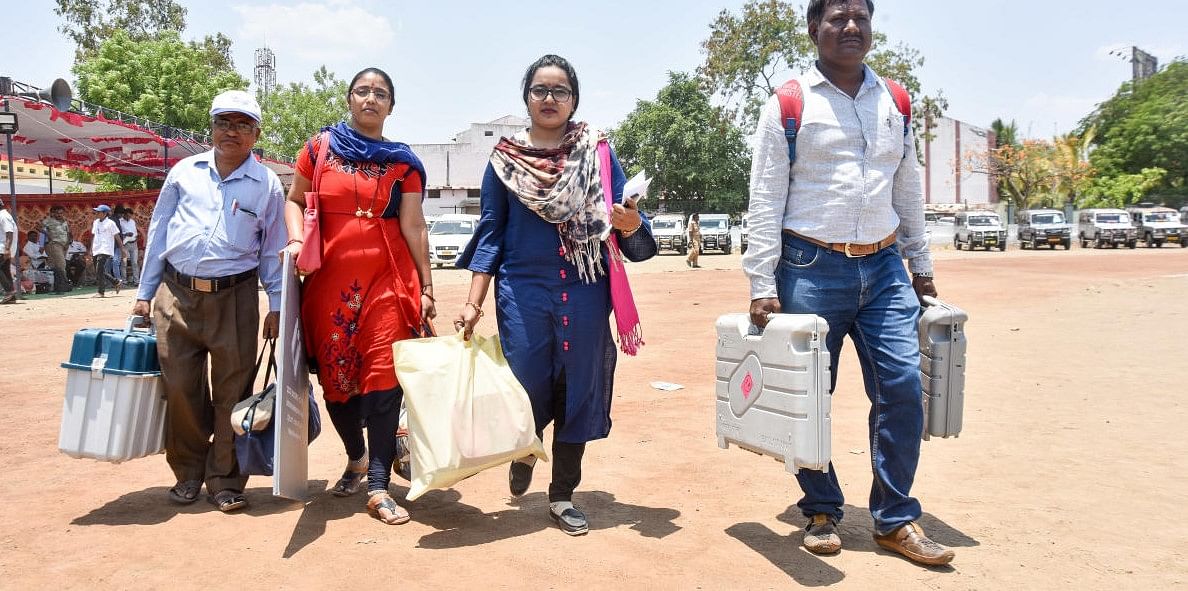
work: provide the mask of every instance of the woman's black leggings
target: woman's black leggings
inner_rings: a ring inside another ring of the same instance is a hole
[[[378,391],[354,397],[343,403],[326,402],[326,409],[336,430],[344,444],[349,460],[359,459],[366,451],[369,455],[368,474],[368,491],[387,490],[393,462],[396,456],[397,431],[399,420],[399,411],[403,395],[401,387],[390,390]],[[363,427],[367,427],[367,441],[365,445],[363,433]]]

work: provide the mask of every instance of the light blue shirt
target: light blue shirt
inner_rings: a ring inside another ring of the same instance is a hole
[[[278,176],[251,156],[225,179],[219,177],[212,150],[183,159],[170,170],[156,203],[148,231],[138,300],[151,300],[157,291],[167,262],[183,274],[205,278],[224,277],[257,268],[268,296],[271,311],[280,311],[281,271],[278,253],[285,245],[287,233],[284,223],[284,192]]]
[[[751,283],[751,299],[776,297],[775,271],[781,252],[781,231],[785,229],[825,242],[873,244],[896,232],[898,245],[912,272],[932,272],[932,263],[925,229],[923,192],[913,133],[904,134],[903,118],[883,80],[868,66],[858,94],[852,99],[814,67],[798,78],[804,95],[803,120],[796,142],[797,160],[790,166],[778,97],[772,96],[763,107],[753,141],[749,212],[749,245],[741,263]]]

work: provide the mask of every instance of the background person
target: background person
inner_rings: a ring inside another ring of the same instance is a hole
[[[135,221],[132,216],[133,210],[125,205],[117,208],[119,212],[116,221],[121,231],[121,237],[124,253],[123,263],[118,266],[122,269],[128,267],[124,276],[134,285],[139,283],[140,271],[140,255],[138,243],[139,231]]]
[[[91,244],[90,249],[94,263],[98,288],[97,297],[105,297],[105,288],[108,281],[114,286],[115,292],[119,293],[122,283],[114,273],[111,261],[116,257],[117,251],[122,257],[122,243],[119,239],[119,229],[109,216],[112,211],[108,205],[100,205],[92,210],[98,214],[91,227]]]
[[[756,132],[750,184],[749,247],[742,261],[751,286],[751,321],[764,327],[771,312],[819,314],[827,321],[832,387],[836,385],[838,361],[844,336],[850,336],[862,367],[867,396],[873,404],[868,423],[873,475],[869,504],[878,545],[922,564],[941,565],[951,562],[954,553],[928,538],[917,523],[922,513],[919,501],[909,495],[918,464],[923,423],[917,327],[921,296],[936,294],[925,226],[922,190],[913,138],[885,82],[863,62],[871,46],[873,2],[861,0],[811,0],[807,9],[808,31],[819,52],[815,65],[798,79],[803,93],[803,122],[796,140],[796,162],[790,163],[778,97],[772,96],[763,107]],[[826,471],[800,470],[796,478],[805,495],[797,504],[807,519],[803,545],[813,553],[833,553],[842,547],[836,524],[842,519],[843,494],[833,465]],[[908,277],[900,253],[908,259],[915,279]]]
[[[260,329],[258,283],[264,283],[270,310],[263,323],[263,338],[277,337],[281,290],[281,268],[277,254],[284,245],[283,188],[277,176],[250,153],[260,134],[261,108],[250,94],[232,89],[214,97],[210,110],[213,149],[181,160],[169,171],[152,215],[145,254],[145,265],[132,314],[148,317],[154,299],[153,322],[156,328],[162,380],[167,399],[165,457],[178,482],[168,491],[169,500],[181,504],[194,503],[205,482],[209,501],[223,512],[237,511],[248,504],[243,492],[248,477],[239,473],[230,421],[232,407],[250,392]]]
[[[14,280],[13,265],[18,252],[16,223],[3,200],[0,198],[0,304],[13,304],[17,302],[16,285]]]
[[[42,225],[45,237],[44,249],[48,257],[49,264],[54,274],[54,293],[63,293],[71,289],[68,278],[66,253],[73,238],[68,223],[65,219],[65,208],[59,204],[51,207],[48,217],[43,220]]]
[[[531,118],[531,127],[497,143],[485,173],[481,193],[481,217],[474,236],[457,263],[473,272],[469,297],[455,323],[469,337],[482,314],[482,305],[493,280],[500,341],[512,371],[530,396],[538,436],[549,423],[554,423],[549,515],[565,533],[578,536],[589,531],[586,515],[571,502],[580,478],[586,442],[607,437],[611,426],[610,410],[617,353],[608,319],[611,308],[605,238],[612,231],[618,232],[624,255],[635,262],[653,257],[657,249],[646,218],[636,209],[634,201],[621,199],[626,176],[612,154],[613,215],[607,214],[596,149],[601,133],[571,119],[580,99],[578,77],[567,60],[548,54],[529,66],[522,83],[522,98]],[[511,462],[508,486],[514,496],[523,495],[530,486],[535,457]]]
[[[698,262],[701,249],[702,239],[699,222],[699,213],[694,213],[690,218],[686,233],[687,233],[688,245],[687,266],[694,268],[699,268],[700,266]]]
[[[338,497],[356,493],[366,477],[369,513],[386,524],[406,523],[411,518],[388,493],[392,466],[397,454],[397,430],[403,393],[395,377],[392,343],[418,335],[436,314],[422,204],[425,175],[422,163],[406,144],[383,139],[383,124],[395,105],[391,78],[378,68],[367,68],[353,76],[347,93],[350,120],[328,128],[330,149],[319,180],[319,214],[323,244],[303,245],[304,194],[311,189],[321,135],[313,137],[296,157],[296,173],[285,208],[290,251],[296,258],[303,248],[322,248],[322,267],[304,279],[301,309],[306,348],[324,392],[326,409],[346,449],[348,461],[344,474],[330,492]],[[367,443],[363,435],[363,425],[367,425]]]

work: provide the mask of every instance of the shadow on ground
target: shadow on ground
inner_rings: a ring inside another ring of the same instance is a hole
[[[432,549],[445,549],[480,545],[529,534],[556,527],[549,516],[547,495],[541,491],[507,501],[511,508],[487,514],[475,507],[459,502],[460,494],[452,490],[430,492],[412,504],[410,510],[418,521],[440,530],[421,537],[418,547]],[[576,506],[586,513],[591,531],[610,529],[626,526],[644,537],[663,538],[682,529],[673,522],[681,513],[674,509],[619,503],[613,494],[602,491],[575,492],[573,501]]]
[[[844,573],[830,564],[827,557],[820,557],[808,552],[802,545],[803,527],[808,521],[794,504],[775,519],[781,522],[794,526],[794,530],[787,534],[780,534],[764,524],[753,522],[737,523],[724,531],[758,553],[802,586],[824,586],[839,583],[845,578]],[[843,545],[842,552],[870,552],[880,554],[889,559],[907,560],[881,548],[873,540],[873,521],[867,509],[845,504],[845,518],[838,527]],[[979,542],[926,512],[918,522],[930,538],[941,544],[955,549],[978,546]],[[954,567],[921,567],[941,573],[955,572]]]
[[[70,524],[83,526],[100,525],[115,526],[138,525],[155,525],[163,523],[180,514],[192,514],[219,511],[214,505],[208,502],[205,492],[200,493],[196,501],[187,505],[175,504],[168,499],[169,486],[159,486],[127,493],[92,510],[87,514],[73,519]],[[271,487],[256,487],[246,489],[245,494],[249,503],[248,507],[236,513],[252,516],[263,516],[294,510],[300,506],[293,501],[273,496]],[[311,489],[320,483],[323,489],[326,481],[312,481]]]

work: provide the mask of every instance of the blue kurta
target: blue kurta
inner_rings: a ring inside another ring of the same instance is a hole
[[[593,284],[584,284],[579,278],[577,269],[565,259],[556,225],[548,222],[524,206],[514,194],[510,192],[489,163],[484,176],[481,193],[481,215],[476,233],[456,265],[495,276],[495,299],[499,338],[512,371],[526,390],[531,401],[538,433],[555,420],[554,440],[566,443],[581,443],[606,437],[611,427],[610,411],[617,351],[609,321],[611,307],[608,276],[603,275]],[[644,260],[656,254],[650,224],[644,215],[643,227],[627,240],[619,239],[626,258],[635,261]],[[613,202],[620,203],[626,179],[619,163],[612,153]],[[602,249],[604,269],[609,269],[605,244]]]

